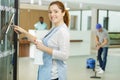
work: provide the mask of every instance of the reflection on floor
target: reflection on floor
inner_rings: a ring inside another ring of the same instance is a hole
[[[108,61],[106,69],[106,72],[103,74],[98,74],[96,75],[102,78],[100,79],[90,78],[90,77],[95,75],[96,74],[92,71],[94,70],[88,69],[86,67],[86,59],[90,58],[91,57],[95,59],[96,59],[96,54],[94,54],[86,56],[80,56],[70,57],[67,62],[68,66],[68,80],[119,80],[120,78],[120,49],[118,48],[119,49],[113,48],[112,47],[109,51],[108,57]],[[33,60],[29,58],[25,57],[26,58],[19,58],[19,69],[18,67],[19,71],[18,72],[19,80],[37,80],[37,73],[38,65],[33,64]]]

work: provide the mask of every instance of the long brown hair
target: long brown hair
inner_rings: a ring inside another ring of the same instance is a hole
[[[69,14],[67,9],[66,11],[64,4],[62,2],[58,1],[54,1],[50,3],[49,7],[54,4],[56,4],[59,8],[59,10],[60,8],[62,12],[65,12],[65,14],[63,18],[66,25],[69,26]]]

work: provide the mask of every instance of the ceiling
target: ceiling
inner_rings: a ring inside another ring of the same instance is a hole
[[[120,0],[58,0],[61,1],[65,4],[66,3],[68,8],[70,8],[70,10],[74,10],[87,9],[96,8],[105,9],[116,10],[120,10],[119,6],[120,8]],[[20,0],[20,5],[23,4],[38,5],[39,5],[39,1],[40,1],[41,6],[46,6],[47,7],[51,1],[55,1],[56,0]]]

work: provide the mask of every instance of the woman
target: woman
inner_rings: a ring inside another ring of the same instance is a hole
[[[25,34],[31,42],[33,42],[39,50],[43,51],[44,55],[43,53],[43,59],[44,65],[40,65],[39,67],[38,74],[38,80],[67,80],[66,74],[67,68],[65,61],[68,59],[69,55],[69,51],[70,39],[68,26],[69,22],[69,17],[68,12],[65,8],[62,2],[58,1],[55,1],[50,4],[48,10],[49,8],[48,12],[49,18],[53,25],[53,28],[48,32],[42,40],[42,43],[38,41],[36,41],[36,37],[33,36],[28,33],[28,32],[21,28],[17,26],[16,25],[14,29],[18,34],[18,30],[21,33]]]

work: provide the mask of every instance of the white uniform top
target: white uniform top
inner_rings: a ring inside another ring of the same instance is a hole
[[[59,59],[60,60],[64,61],[64,63],[67,58],[68,60],[69,54],[69,50],[70,42],[70,38],[69,31],[66,25],[64,23],[61,27],[60,25],[61,29],[60,27],[59,30],[54,33],[48,41],[48,47],[51,47],[53,50],[52,56],[53,60],[52,73],[52,79],[58,78],[57,64],[55,60]]]

